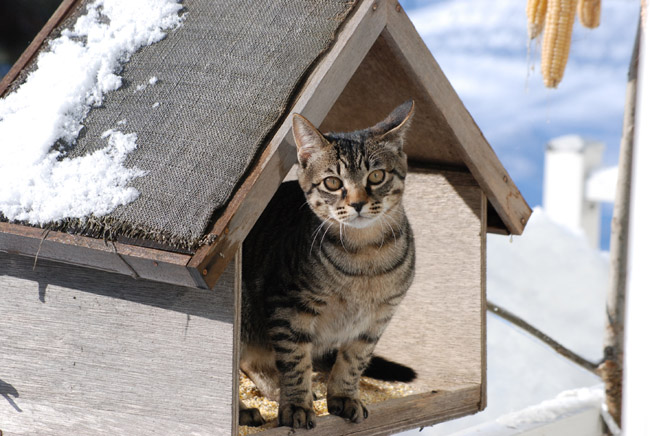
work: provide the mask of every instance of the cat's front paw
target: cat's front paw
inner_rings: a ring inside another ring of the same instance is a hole
[[[340,416],[353,422],[358,423],[362,421],[368,417],[368,411],[362,402],[358,399],[340,396],[327,397],[328,411],[330,414]]]
[[[316,425],[315,419],[316,415],[312,408],[293,404],[284,404],[279,407],[278,415],[279,425],[292,427],[295,429],[302,428],[311,429],[315,427]]]

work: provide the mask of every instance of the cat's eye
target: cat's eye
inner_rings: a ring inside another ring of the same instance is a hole
[[[333,191],[339,190],[342,186],[342,181],[339,179],[335,177],[326,177],[323,182],[325,186],[328,190]]]
[[[368,182],[371,184],[375,184],[375,185],[380,183],[384,180],[385,176],[385,171],[380,169],[379,170],[375,170],[370,173],[368,177]]]

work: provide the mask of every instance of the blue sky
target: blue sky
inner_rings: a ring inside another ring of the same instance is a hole
[[[604,166],[617,165],[628,66],[633,46],[639,12],[639,2],[635,0],[609,0],[602,5],[601,27],[593,30],[584,29],[576,20],[569,61],[563,79],[557,89],[549,90],[543,86],[540,70],[540,44],[533,42],[529,50],[528,43],[524,0],[405,0],[402,4],[436,59],[490,143],[531,206],[541,205],[544,147],[551,138],[568,134],[576,134],[605,143]],[[604,205],[601,241],[603,249],[608,247],[612,205]]]

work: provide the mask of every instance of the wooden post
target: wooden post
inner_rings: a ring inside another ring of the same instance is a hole
[[[605,384],[605,399],[608,410],[618,425],[621,426],[622,386],[622,378],[624,351],[624,329],[628,242],[632,156],[634,137],[637,88],[637,78],[639,54],[640,22],[629,68],[622,136],[619,155],[619,169],[611,230],[610,255],[610,281],[606,305],[606,329],[604,343],[604,361],[600,368],[601,375]]]

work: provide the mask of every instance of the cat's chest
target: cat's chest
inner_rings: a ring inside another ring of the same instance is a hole
[[[316,318],[313,331],[316,337],[316,345],[333,346],[337,346],[350,341],[357,337],[370,328],[374,322],[376,310],[371,304],[351,298],[344,299],[337,297],[331,297],[325,307],[321,308],[319,316]]]
[[[377,279],[369,278],[357,278],[353,280],[341,281],[333,285],[331,294],[327,299],[327,304],[319,309],[319,314],[316,319],[313,330],[317,338],[317,342],[330,346],[336,346],[350,341],[371,330],[378,319],[387,315],[386,311],[388,307],[382,304],[383,297],[387,292],[384,288],[386,284]]]

